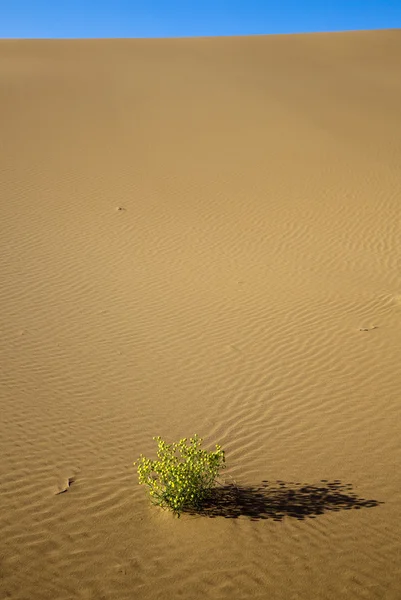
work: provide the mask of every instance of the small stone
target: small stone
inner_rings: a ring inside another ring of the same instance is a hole
[[[74,478],[72,477],[68,477],[70,478],[67,478],[63,486],[59,490],[54,493],[57,495],[59,495],[67,492],[70,488],[72,484],[73,482],[74,484]]]

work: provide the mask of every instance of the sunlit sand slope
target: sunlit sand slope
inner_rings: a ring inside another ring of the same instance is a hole
[[[250,600],[399,599],[401,595],[401,367],[401,30],[317,35],[172,40],[0,41],[0,198],[1,202],[0,305],[0,597],[16,600],[131,599]],[[140,453],[154,456],[154,434],[172,441],[197,432],[209,448],[219,442],[227,452],[226,489],[204,516],[184,514],[180,521],[150,505],[131,464]]]

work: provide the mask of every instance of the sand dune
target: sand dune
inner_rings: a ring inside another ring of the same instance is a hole
[[[167,40],[0,41],[1,182],[0,325],[0,454],[0,596],[17,600],[126,599],[235,599],[303,600],[351,598],[398,600],[401,596],[401,472],[400,399],[401,311],[401,30],[311,35]],[[220,442],[227,454],[226,479],[241,491],[205,516],[184,515],[179,521],[150,505],[131,464],[141,452],[153,455],[155,434],[172,441],[197,432],[209,446]]]

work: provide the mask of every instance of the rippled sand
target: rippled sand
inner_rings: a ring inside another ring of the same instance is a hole
[[[399,599],[401,595],[401,433],[401,30],[356,33],[169,40],[0,41],[1,176],[0,336],[0,597],[17,600],[132,599],[250,600]],[[172,441],[197,432],[209,448],[219,442],[227,452],[226,485],[204,515],[185,515],[178,520],[150,505],[131,464],[139,454],[154,455],[154,434]]]

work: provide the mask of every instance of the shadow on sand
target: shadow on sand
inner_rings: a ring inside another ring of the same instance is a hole
[[[185,511],[190,513],[210,517],[237,518],[244,515],[252,520],[272,519],[280,522],[285,517],[290,517],[302,520],[309,518],[314,518],[327,512],[376,507],[382,502],[360,498],[352,491],[352,484],[343,484],[338,480],[331,481],[321,480],[319,484],[305,484],[279,481],[273,482],[265,481],[259,486],[238,486],[234,484],[225,485],[214,489],[209,499],[203,503],[202,509]]]

